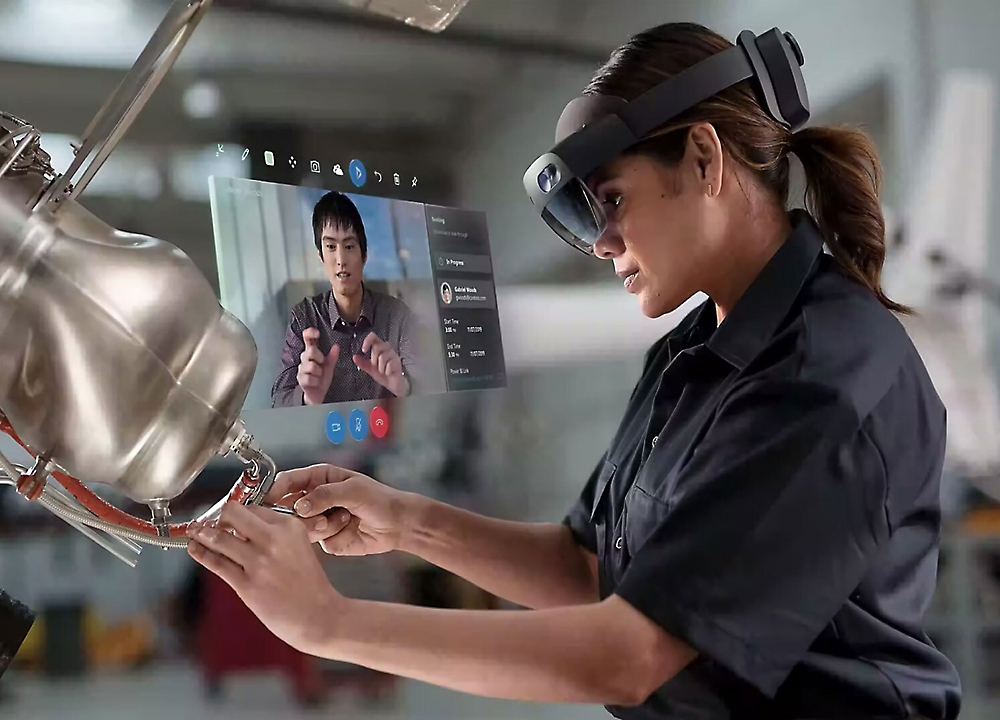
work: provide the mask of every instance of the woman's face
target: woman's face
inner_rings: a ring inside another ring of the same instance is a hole
[[[622,156],[605,166],[590,186],[603,206],[608,219],[608,228],[594,247],[597,257],[611,260],[627,291],[638,296],[641,310],[647,317],[657,317],[675,309],[702,288],[711,260],[720,243],[725,226],[715,200],[721,188],[722,149],[714,130],[709,124],[693,127],[688,137],[685,155],[678,167],[672,168],[649,156]]]

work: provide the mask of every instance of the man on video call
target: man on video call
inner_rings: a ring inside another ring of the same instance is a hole
[[[366,288],[363,281],[363,269],[367,259],[367,239],[361,215],[352,201],[341,192],[329,192],[320,199],[313,210],[312,225],[315,245],[332,289],[306,299],[293,308],[285,337],[281,370],[272,388],[272,407],[288,407],[405,396],[411,393],[411,370],[415,361],[415,338],[411,311],[402,300]]]

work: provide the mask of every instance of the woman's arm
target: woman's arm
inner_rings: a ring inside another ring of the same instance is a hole
[[[627,706],[641,704],[655,690],[679,672],[697,654],[614,595],[601,603],[536,611],[475,611],[449,610],[340,599],[338,612],[324,615],[325,626],[319,634],[318,655],[476,695],[526,701],[605,704]]]
[[[492,519],[414,494],[388,487],[367,476],[327,465],[319,465],[280,473],[268,499],[293,506],[306,521],[312,542],[321,542],[326,552],[337,555],[366,555],[401,549],[458,575],[489,592],[523,607],[538,608],[597,602],[596,558],[577,544],[568,529],[562,525],[525,523]]]
[[[456,690],[484,696],[533,701],[637,705],[688,664],[697,654],[616,595],[600,603],[531,611],[480,611],[446,610],[346,599],[331,587],[310,545],[305,527],[298,521],[263,509],[227,504],[221,522],[236,533],[194,527],[189,553],[200,563],[223,578],[272,632],[289,644],[306,653],[357,664]]]
[[[559,524],[504,521],[486,517],[422,497],[414,498],[410,530],[404,534],[400,548],[465,579],[490,593],[522,606],[536,609],[598,602],[599,598],[597,579],[597,557],[576,543],[567,527]]]

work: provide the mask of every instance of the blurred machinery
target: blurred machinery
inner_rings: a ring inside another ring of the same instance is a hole
[[[948,410],[948,442],[946,472],[968,479],[991,497],[1000,497],[1000,409],[994,368],[988,352],[989,309],[1000,308],[1000,294],[986,273],[992,172],[995,84],[989,75],[958,71],[944,78],[917,180],[895,229],[890,231],[897,241],[890,249],[885,271],[885,286],[890,297],[915,309],[915,314],[903,320]]]

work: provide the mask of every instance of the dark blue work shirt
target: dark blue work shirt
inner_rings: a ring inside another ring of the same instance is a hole
[[[939,484],[946,442],[946,411],[902,325],[868,290],[839,271],[808,214],[793,210],[793,232],[723,322],[717,326],[714,304],[707,302],[649,350],[643,372],[615,438],[566,520],[578,542],[599,557],[601,597],[616,593],[671,634],[698,650],[699,657],[637,708],[608,707],[618,718],[649,720],[663,718],[955,718],[961,694],[956,670],[925,635],[922,622],[935,590],[940,531]]]

